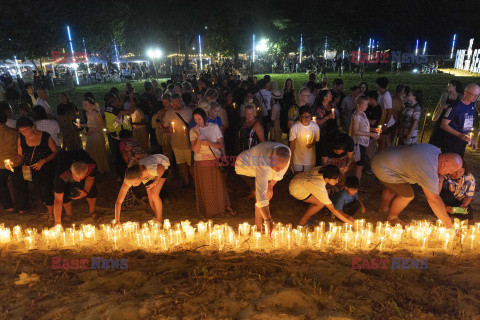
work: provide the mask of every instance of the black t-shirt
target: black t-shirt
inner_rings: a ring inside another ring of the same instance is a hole
[[[368,106],[365,113],[368,119],[371,120],[375,120],[375,123],[371,126],[373,127],[377,127],[379,124],[382,114],[382,109],[380,105],[379,104],[376,106]]]
[[[354,152],[354,142],[352,138],[348,135],[344,133],[340,133],[339,131],[335,131],[324,137],[322,145],[321,150],[321,156],[331,158],[340,158],[345,156],[349,152]],[[335,153],[333,148],[335,141],[339,138],[343,139],[346,143],[346,151],[340,154]]]
[[[64,193],[66,184],[70,182],[74,182],[71,170],[70,171],[71,165],[75,162],[83,162],[88,164],[88,170],[87,177],[94,177],[98,174],[98,169],[95,161],[90,157],[86,151],[82,150],[75,150],[71,151],[63,151],[59,152],[57,163],[57,167],[55,175],[54,184],[54,193]]]

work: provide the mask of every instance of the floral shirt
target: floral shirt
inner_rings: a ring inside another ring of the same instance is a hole
[[[471,173],[463,176],[457,180],[452,179],[450,175],[444,175],[444,182],[448,187],[449,191],[453,193],[454,197],[458,200],[462,200],[466,197],[473,197],[475,190],[475,179]]]
[[[418,122],[420,117],[421,109],[420,104],[416,103],[412,105],[406,105],[402,111],[400,115],[399,123],[400,129],[400,133],[399,137],[403,142],[405,144],[412,144],[417,143],[418,129]],[[415,121],[417,121],[417,124],[413,131],[410,139],[406,139]]]

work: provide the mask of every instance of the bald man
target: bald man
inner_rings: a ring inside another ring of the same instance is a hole
[[[443,153],[457,153],[463,158],[467,144],[471,144],[472,148],[476,147],[475,142],[471,140],[474,134],[470,135],[473,129],[473,124],[475,112],[475,104],[480,94],[480,87],[475,84],[469,84],[464,91],[464,97],[455,104],[448,108],[441,122],[441,129],[445,130],[444,138],[441,143],[441,149]]]
[[[398,223],[405,225],[404,221],[397,217],[402,211],[414,198],[414,194],[411,184],[418,184],[423,190],[430,206],[434,213],[444,224],[448,228],[452,227],[453,223],[448,215],[443,201],[440,196],[440,176],[453,173],[462,167],[462,158],[457,154],[450,153],[442,154],[440,149],[430,144],[415,144],[415,145],[392,147],[379,152],[373,159],[371,165],[373,171],[376,176],[386,187],[383,192],[379,212],[388,213],[387,220],[394,224]]]

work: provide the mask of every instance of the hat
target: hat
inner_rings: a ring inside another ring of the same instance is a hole
[[[283,95],[281,91],[280,90],[276,90],[272,92],[272,98],[277,99],[282,99],[283,97]]]

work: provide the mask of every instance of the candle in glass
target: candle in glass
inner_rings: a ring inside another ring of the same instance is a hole
[[[7,160],[4,160],[5,167],[6,169],[11,171],[12,172],[14,171],[12,165],[12,163],[10,159],[5,159]]]

